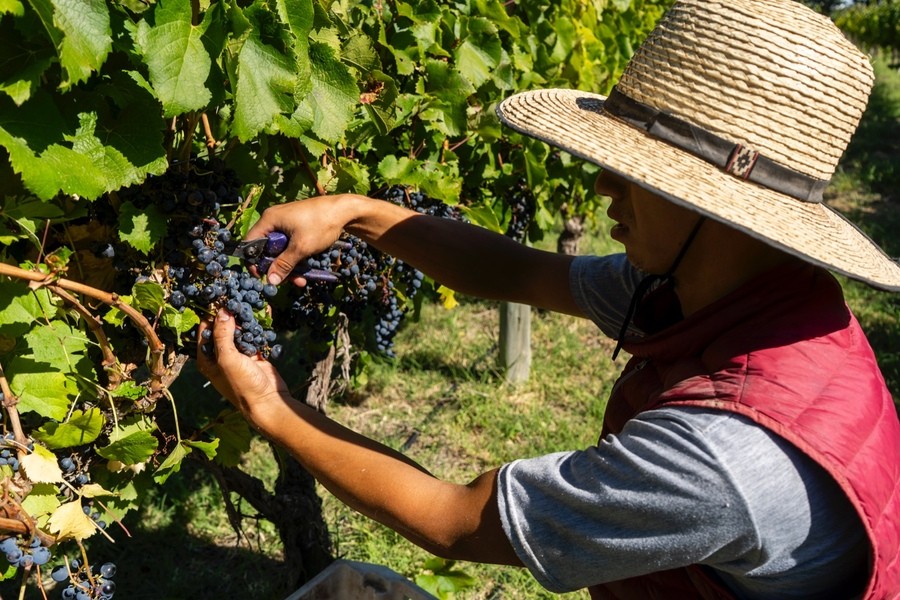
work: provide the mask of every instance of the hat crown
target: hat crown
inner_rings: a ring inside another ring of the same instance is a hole
[[[864,111],[874,77],[870,62],[840,31],[831,20],[792,0],[730,0],[726,3],[697,0],[683,0],[672,7],[635,54],[615,88],[622,94],[722,137],[747,146],[766,157],[800,173],[822,180],[830,179]]]

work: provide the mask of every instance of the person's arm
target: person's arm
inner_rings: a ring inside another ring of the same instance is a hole
[[[570,291],[569,270],[573,256],[537,250],[480,227],[452,220],[423,215],[388,202],[350,194],[312,198],[269,208],[247,234],[248,239],[262,236],[274,230],[284,231],[291,239],[288,249],[277,258],[268,271],[269,279],[284,280],[297,263],[329,246],[345,231],[414,266],[441,284],[461,293],[483,298],[518,302],[565,313],[583,316]]]
[[[264,435],[287,450],[319,481],[340,500],[361,513],[397,531],[416,544],[441,557],[498,564],[521,565],[502,528],[496,496],[496,470],[487,471],[465,486],[439,480],[404,455],[352,431],[293,398],[271,364],[263,360],[242,355],[233,345],[234,319],[225,311],[221,311],[213,329],[215,360],[198,350],[198,366],[218,390],[241,410],[248,421]]]

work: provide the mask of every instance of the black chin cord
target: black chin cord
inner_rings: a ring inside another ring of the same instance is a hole
[[[639,282],[632,296],[626,316],[618,335],[616,346],[612,355],[612,360],[615,361],[621,349],[628,328],[634,316],[638,305],[652,285],[658,282],[662,283],[671,279],[707,217],[701,216],[686,239],[672,264],[664,275],[648,275]]]

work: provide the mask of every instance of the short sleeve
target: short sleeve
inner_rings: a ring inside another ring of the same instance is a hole
[[[619,436],[608,436],[597,447],[514,461],[502,467],[498,479],[498,500],[503,526],[518,556],[542,585],[553,592],[566,592],[609,581],[697,563],[734,560],[758,546],[755,529],[743,499],[717,455],[716,448],[707,445],[688,416],[685,420],[677,414],[649,411],[629,422]]]
[[[570,286],[575,301],[590,319],[609,337],[616,338],[627,311],[632,295],[637,285],[645,275],[630,264],[623,253],[606,256],[580,256],[574,260],[570,269]],[[632,330],[631,335],[639,335],[640,331]]]

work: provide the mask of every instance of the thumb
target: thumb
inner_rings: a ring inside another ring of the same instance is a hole
[[[235,321],[231,314],[225,309],[219,309],[215,321],[213,328],[213,342],[217,359],[220,363],[227,359],[232,358],[239,353],[234,344],[234,334],[236,327]]]
[[[277,285],[288,278],[301,258],[301,257],[295,246],[289,246],[286,250],[274,258],[266,273],[267,280],[272,284]]]

